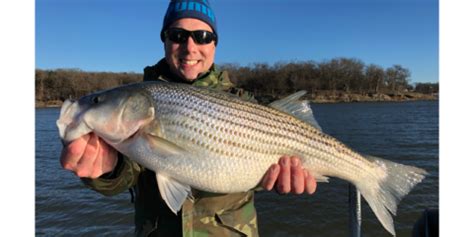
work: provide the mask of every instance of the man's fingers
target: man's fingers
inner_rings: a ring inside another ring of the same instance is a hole
[[[88,134],[77,139],[70,143],[65,147],[63,148],[60,159],[61,166],[66,169],[72,171],[76,169],[77,164],[80,160],[84,153],[86,147],[89,141],[91,136]]]
[[[106,143],[101,139],[99,137],[98,142],[98,154],[95,161],[93,166],[93,170],[90,176],[93,179],[98,177],[105,173],[112,172],[117,164],[118,158],[117,151]]]
[[[311,194],[312,194],[316,191],[317,185],[317,183],[314,177],[306,170],[304,170],[305,184],[305,189],[306,193]]]
[[[273,164],[267,171],[263,179],[262,180],[262,186],[265,190],[269,191],[273,189],[274,186],[276,181],[277,181],[280,170],[280,166],[276,164]]]
[[[291,192],[295,194],[300,194],[304,192],[305,190],[305,179],[303,170],[301,166],[301,163],[298,157],[292,156],[291,159]]]
[[[103,149],[100,143],[100,141],[98,141],[97,154],[96,158],[95,158],[91,168],[91,171],[89,176],[93,179],[97,178],[103,174],[103,162],[104,158],[102,154],[103,154]]]
[[[277,189],[278,192],[284,194],[289,193],[291,190],[291,182],[290,184],[291,177],[290,162],[290,158],[287,156],[283,156],[279,161],[279,166],[280,164],[281,168],[278,180]]]
[[[88,177],[92,175],[93,169],[94,162],[95,162],[99,154],[100,149],[99,148],[99,144],[97,135],[91,134],[91,137],[84,151],[84,153],[82,157],[77,164],[77,166],[75,172],[77,176],[82,177]]]

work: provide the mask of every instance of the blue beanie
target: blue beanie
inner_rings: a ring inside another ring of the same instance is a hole
[[[164,31],[174,22],[179,19],[184,18],[193,18],[198,19],[208,24],[212,28],[213,32],[217,35],[217,30],[216,19],[214,13],[209,4],[208,0],[171,0],[168,7],[166,14],[163,21],[163,26],[161,32],[161,39],[164,43],[165,40],[164,35]],[[216,43],[217,45],[217,38]]]

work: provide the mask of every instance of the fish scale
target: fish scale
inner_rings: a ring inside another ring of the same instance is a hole
[[[219,137],[232,136],[232,141],[224,141],[222,145],[230,145],[233,156],[224,156],[220,171],[224,173],[236,173],[236,177],[248,174],[247,166],[237,169],[225,165],[233,159],[244,159],[250,162],[259,161],[265,164],[261,169],[266,170],[271,164],[276,163],[282,154],[296,154],[301,156],[303,167],[320,167],[311,171],[318,173],[348,179],[356,179],[350,174],[359,173],[363,174],[366,166],[372,166],[368,161],[364,164],[354,165],[354,160],[364,161],[362,157],[346,148],[340,143],[311,126],[304,123],[289,115],[265,107],[259,106],[217,93],[210,93],[206,90],[196,90],[192,87],[186,91],[179,88],[172,89],[175,84],[170,84],[170,88],[165,87],[149,88],[151,94],[160,95],[166,95],[169,91],[173,91],[169,97],[155,97],[157,104],[162,106],[157,108],[157,119],[166,125],[162,132],[165,139],[177,144],[181,144],[187,149],[196,153],[201,153],[206,158],[214,160],[223,155],[216,151],[210,151],[209,147],[216,145],[214,140],[207,137],[203,133],[214,134]],[[248,186],[256,186],[261,179],[261,171],[255,172],[256,176]],[[182,126],[172,123],[176,118],[187,121],[190,126]],[[227,132],[217,129],[211,129],[209,123],[228,128]],[[254,139],[247,139],[235,134],[236,130],[250,135]],[[262,146],[266,150],[275,152],[270,156],[259,151]],[[222,192],[231,192],[236,190],[225,190],[211,189],[205,191]],[[309,159],[311,154],[320,154],[318,159]],[[186,140],[177,134],[189,134]],[[192,137],[201,143],[189,142]],[[273,115],[279,115],[275,118],[268,116],[269,112]],[[243,122],[232,121],[233,117]],[[200,127],[197,131],[189,128]],[[233,182],[233,177],[227,177]],[[312,137],[314,142],[309,142]],[[338,150],[332,149],[337,146]],[[235,154],[242,154],[240,157]]]
[[[398,202],[427,174],[424,170],[369,156],[363,156],[319,129],[306,102],[296,100],[304,94],[297,93],[270,105],[269,107],[241,100],[236,96],[206,88],[201,88],[183,84],[156,82],[146,82],[116,88],[106,91],[86,96],[74,103],[67,101],[63,106],[58,123],[61,137],[65,143],[93,131],[106,142],[131,159],[156,172],[161,195],[170,208],[176,213],[179,209],[192,188],[210,192],[221,193],[244,192],[257,187],[268,168],[283,155],[296,155],[300,157],[303,167],[320,181],[325,181],[328,176],[340,178],[349,181],[358,188],[382,224],[390,233],[395,234],[391,213],[395,215]]]

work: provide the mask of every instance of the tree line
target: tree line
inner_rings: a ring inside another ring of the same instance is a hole
[[[281,62],[271,65],[264,63],[257,63],[247,66],[242,66],[235,64],[229,64],[217,65],[222,70],[227,70],[232,81],[239,87],[257,94],[286,94],[301,90],[313,91],[338,91],[347,93],[374,94],[384,93],[389,94],[400,93],[411,91],[429,94],[438,93],[438,83],[420,83],[410,84],[410,70],[397,64],[385,69],[375,64],[365,65],[361,60],[352,58],[336,58],[328,61],[318,62],[311,61],[293,62]],[[75,99],[92,92],[131,83],[142,81],[143,74],[137,73],[91,72],[85,72],[79,69],[65,69],[47,70],[37,69],[35,79],[36,101],[49,101],[69,99]]]
[[[65,69],[47,70],[35,69],[35,89],[36,101],[50,101],[70,99],[76,99],[92,92],[115,87],[122,85],[141,81],[143,77],[143,74],[133,73],[96,72],[86,72],[79,69]]]
[[[277,91],[280,93],[290,93],[301,90],[314,91],[340,91],[348,93],[371,94],[385,93],[388,94],[400,93],[409,91],[423,93],[438,93],[438,83],[420,83],[410,84],[410,78],[411,74],[410,70],[397,64],[385,69],[375,64],[365,65],[361,60],[352,58],[336,58],[328,61],[318,62],[310,61],[268,64],[262,63],[257,63],[250,66],[243,67],[235,64],[227,64],[221,65],[221,68],[228,71],[233,81],[237,82],[238,85],[244,89],[258,93],[271,93]]]

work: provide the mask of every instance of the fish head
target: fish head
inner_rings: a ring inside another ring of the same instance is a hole
[[[65,101],[61,109],[61,114],[57,124],[61,138],[66,144],[88,133],[93,132],[103,139],[108,143],[112,145],[120,143],[134,135],[144,126],[154,119],[154,108],[152,98],[144,91],[139,88],[131,86],[125,86],[91,94],[83,97],[76,101]]]

